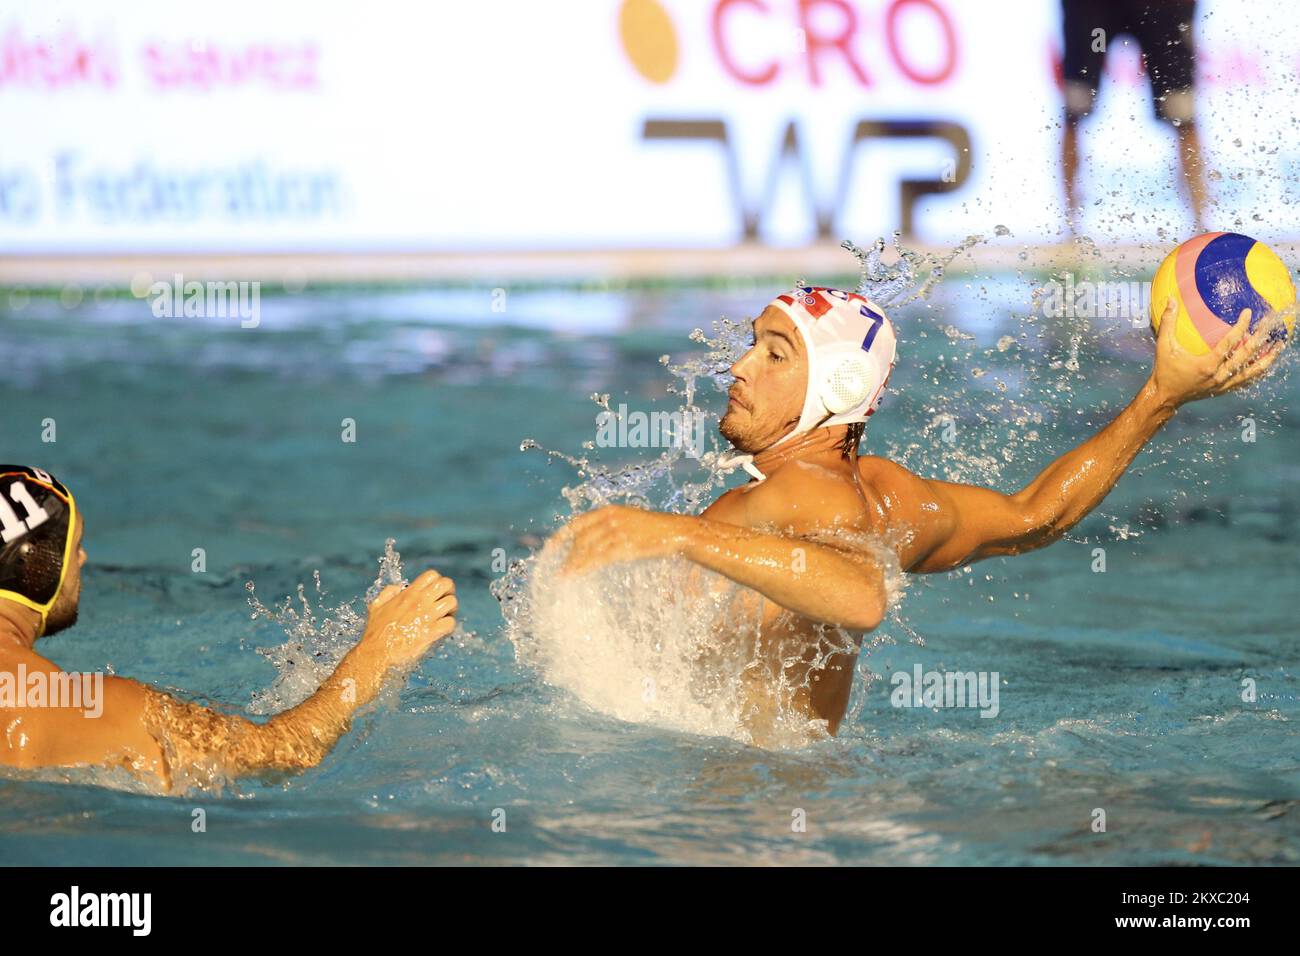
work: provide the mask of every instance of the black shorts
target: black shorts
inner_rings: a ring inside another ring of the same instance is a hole
[[[1094,29],[1104,29],[1107,51],[1121,34],[1132,37],[1140,47],[1150,83],[1157,118],[1191,122],[1190,104],[1195,72],[1192,26],[1196,9],[1196,0],[1062,0],[1063,15],[1064,71],[1067,116],[1076,119],[1089,113],[1097,92],[1106,54],[1094,51]]]

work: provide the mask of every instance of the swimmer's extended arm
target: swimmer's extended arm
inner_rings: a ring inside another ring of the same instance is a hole
[[[680,554],[692,562],[720,574],[741,585],[752,589],[781,607],[820,623],[843,627],[850,630],[870,631],[881,623],[887,608],[883,567],[870,553],[813,542],[805,539],[762,532],[702,518],[688,518],[682,528]]]
[[[355,711],[376,697],[389,671],[408,667],[455,627],[454,583],[430,570],[403,589],[388,587],[370,606],[366,631],[335,671],[309,699],[261,724],[167,695],[140,682],[114,677],[104,678],[101,714],[86,718],[81,710],[45,707],[0,712],[8,732],[0,752],[0,762],[23,767],[94,765],[126,767],[140,776],[160,778],[168,788],[196,774],[232,777],[264,771],[299,771],[318,764],[348,728]],[[54,675],[61,673],[54,665],[33,653],[24,662],[29,674],[38,668]]]
[[[142,684],[141,722],[160,744],[169,785],[179,777],[212,772],[223,777],[236,777],[262,771],[296,772],[313,767],[321,762],[348,728],[355,709],[373,697],[378,688],[371,669],[359,660],[345,658],[332,676],[306,701],[259,724],[247,719],[167,695]]]
[[[1173,302],[1162,321],[1152,375],[1129,405],[1099,433],[1053,462],[1022,490],[1008,496],[980,487],[917,478],[909,474],[894,483],[896,497],[917,514],[915,534],[903,564],[912,572],[947,571],[978,559],[1026,552],[1056,541],[1104,499],[1141,449],[1183,403],[1237,389],[1265,373],[1280,352],[1280,344],[1267,341],[1273,326],[1261,324],[1248,338],[1249,310],[1215,349],[1203,356],[1191,356],[1178,346],[1173,331],[1176,326]]]
[[[453,581],[428,570],[405,588],[394,585],[384,590],[369,607],[368,624],[360,642],[347,653],[335,671],[309,699],[261,724],[176,699],[147,687],[142,719],[163,748],[173,779],[178,769],[208,769],[229,777],[265,771],[300,771],[317,765],[349,728],[354,713],[377,696],[388,673],[414,665],[434,643],[454,630],[457,604]]]
[[[1102,431],[1054,461],[1023,489],[1009,496],[981,487],[913,477],[917,487],[899,497],[924,502],[909,555],[905,557],[909,571],[921,573],[947,571],[983,558],[1024,553],[1056,541],[1104,499],[1144,445],[1173,413],[1148,381],[1131,403]]]
[[[564,568],[567,573],[580,573],[612,562],[679,556],[761,594],[774,604],[817,622],[866,631],[878,626],[887,608],[883,567],[874,553],[851,546],[833,546],[800,536],[831,524],[829,516],[846,507],[844,503],[821,499],[804,484],[800,489],[808,498],[805,518],[790,524],[787,490],[782,486],[794,473],[779,472],[742,499],[725,497],[700,516],[667,514],[621,506],[606,506],[581,515],[558,532],[553,541],[571,545]],[[827,482],[830,495],[843,493],[843,482]],[[769,533],[755,528],[783,526],[788,534]],[[857,499],[847,507],[861,507]]]

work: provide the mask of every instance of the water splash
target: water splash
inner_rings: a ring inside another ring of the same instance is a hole
[[[961,255],[975,246],[988,241],[985,236],[978,234],[970,235],[946,254],[938,255],[911,250],[901,245],[901,231],[893,233],[893,246],[898,260],[892,265],[884,262],[885,240],[879,237],[867,251],[846,239],[840,245],[859,260],[859,291],[884,308],[898,307],[927,297],[944,276],[948,266]],[[994,230],[994,237],[1004,237],[1012,235],[1007,227],[999,225]]]
[[[689,733],[726,737],[775,749],[799,747],[826,736],[826,722],[809,717],[799,698],[810,687],[806,672],[824,667],[836,655],[859,652],[851,634],[834,627],[817,627],[817,643],[809,656],[805,640],[786,648],[761,639],[762,602],[756,593],[682,559],[651,560],[614,565],[577,577],[558,574],[566,553],[558,549],[546,549],[516,563],[491,588],[502,604],[507,633],[515,644],[518,660],[592,709],[630,722],[647,723]],[[891,550],[876,548],[888,571],[887,587],[894,607],[903,590],[903,575]],[[868,637],[868,649],[892,639],[880,630]]]
[[[355,607],[355,599],[328,606],[319,571],[314,571],[314,597],[308,594],[305,585],[298,584],[296,606],[293,597],[286,597],[276,608],[269,608],[257,598],[253,581],[246,584],[253,619],[264,618],[278,625],[288,639],[284,644],[268,647],[259,647],[255,650],[275,667],[277,674],[270,687],[255,692],[247,708],[250,713],[262,715],[274,714],[305,701],[332,674],[345,654],[355,645],[364,630],[366,619],[364,608],[389,584],[405,584],[400,554],[395,549],[395,540],[390,538],[385,543],[385,550],[379,559],[377,576],[366,592],[362,611]]]
[[[560,490],[574,515],[609,504],[627,504],[674,513],[696,514],[707,504],[711,492],[725,486],[727,476],[735,469],[725,459],[731,448],[716,435],[717,415],[701,407],[697,394],[702,384],[724,393],[732,382],[728,370],[746,350],[751,332],[748,324],[722,318],[713,324],[713,338],[696,328],[689,336],[691,342],[706,346],[706,350],[674,366],[666,354],[659,359],[673,379],[666,387],[666,394],[679,397],[681,403],[673,413],[683,421],[704,420],[708,425],[708,447],[694,458],[685,443],[668,447],[652,459],[619,465],[603,465],[590,455],[572,456],[560,451],[545,449],[532,438],[521,441],[520,451],[538,450],[571,466],[581,483]],[[592,395],[593,402],[604,411],[616,416],[620,413],[609,408],[609,395]]]

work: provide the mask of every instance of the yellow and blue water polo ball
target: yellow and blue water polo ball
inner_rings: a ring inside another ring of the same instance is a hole
[[[1185,241],[1168,255],[1157,270],[1151,289],[1150,316],[1153,330],[1157,331],[1170,295],[1178,302],[1176,337],[1181,346],[1194,354],[1205,354],[1234,326],[1243,308],[1251,310],[1251,330],[1269,313],[1286,308],[1284,316],[1288,338],[1293,329],[1296,292],[1290,273],[1280,258],[1263,243],[1237,233],[1213,232]]]

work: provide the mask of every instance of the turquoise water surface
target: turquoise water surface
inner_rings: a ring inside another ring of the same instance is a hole
[[[463,630],[433,652],[403,692],[368,713],[321,767],[293,779],[170,798],[70,782],[0,776],[0,861],[7,864],[652,863],[1091,864],[1300,863],[1300,647],[1292,604],[1300,574],[1296,377],[1286,369],[1260,391],[1184,408],[1097,513],[1047,551],[912,582],[881,646],[864,655],[851,715],[839,738],[785,751],[623,721],[590,709],[519,662],[488,584],[500,577],[499,557],[523,558],[569,509],[559,490],[577,480],[568,464],[519,447],[524,438],[575,456],[596,436],[594,392],[642,409],[664,403],[664,355],[691,355],[690,329],[754,316],[780,287],[513,291],[503,313],[485,288],[263,294],[260,327],[242,330],[237,320],[156,319],[132,297],[0,297],[0,460],[41,464],[72,486],[86,517],[88,564],[79,626],[39,645],[65,668],[111,670],[240,710],[269,689],[278,672],[257,649],[286,643],[276,622],[250,619],[246,582],[269,604],[318,572],[333,604],[363,595],[389,536],[411,571],[431,565],[457,579]],[[1032,315],[1027,277],[948,278],[930,300],[896,310],[901,362],[865,446],[926,473],[1015,489],[1051,458],[1101,427],[1142,383],[1150,357],[1149,333],[1123,320],[1064,321]],[[891,707],[888,675],[922,669],[999,673],[1000,712]],[[710,386],[700,402],[719,414],[725,401]],[[206,550],[207,573],[191,572],[193,548]],[[656,453],[610,448],[606,462]],[[206,809],[207,832],[191,832],[194,808]],[[354,420],[357,441],[341,442],[342,420]],[[42,442],[44,420],[56,422],[57,442]],[[1095,809],[1106,811],[1106,833],[1092,832]]]

